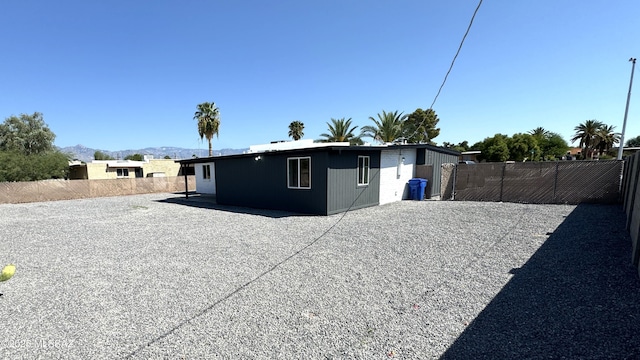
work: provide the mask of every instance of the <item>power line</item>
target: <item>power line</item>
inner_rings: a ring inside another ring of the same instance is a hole
[[[441,91],[445,84],[450,73],[459,54],[466,38],[470,30],[476,15],[482,3],[482,0],[480,0],[472,16],[468,26],[454,57],[439,89],[430,107],[432,109],[436,102],[441,92]]]
[[[474,21],[476,15],[482,3],[482,0],[480,0],[471,18],[465,33],[454,56],[452,60],[449,68],[445,75],[445,76],[437,92],[429,109],[433,109],[434,106],[445,84],[452,69],[459,54],[467,36],[471,28]],[[417,126],[415,131],[409,136],[406,138],[411,138],[418,133],[418,129],[423,126],[426,119],[422,119],[424,120]]]

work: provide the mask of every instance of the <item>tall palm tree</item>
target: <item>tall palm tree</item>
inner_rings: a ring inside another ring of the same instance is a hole
[[[325,138],[318,141],[321,142],[350,142],[351,145],[357,145],[362,144],[362,140],[357,136],[353,132],[357,129],[357,125],[352,127],[352,119],[350,118],[345,120],[345,118],[337,119],[331,118],[331,123],[327,122],[329,133],[319,134]]]
[[[551,134],[550,131],[547,130],[542,127],[537,127],[537,128],[530,130],[528,133],[538,139],[543,139],[547,137]]]
[[[403,123],[407,116],[402,113],[398,113],[398,111],[391,112],[387,112],[383,110],[381,115],[379,112],[377,115],[378,119],[371,117],[368,118],[374,122],[375,126],[366,126],[362,127],[361,136],[370,137],[383,143],[393,142],[395,140],[403,136]]]
[[[212,143],[211,141],[214,135],[218,136],[219,132],[220,121],[219,110],[214,102],[205,102],[197,105],[197,109],[194,115],[194,119],[198,120],[197,126],[200,139],[207,138],[209,149],[209,157],[213,156]]]
[[[597,135],[598,131],[603,125],[603,123],[597,120],[586,120],[584,123],[580,124],[574,128],[575,133],[573,138],[571,140],[572,142],[579,141],[580,146],[583,150],[582,154],[585,158],[589,157],[593,160],[593,152],[595,147],[597,143]]]
[[[304,135],[303,130],[305,125],[301,122],[296,120],[290,123],[289,128],[288,136],[292,138],[296,141],[303,137]]]
[[[603,124],[598,130],[596,134],[596,143],[594,147],[598,149],[599,155],[601,155],[611,150],[614,145],[619,143],[620,139],[620,134],[614,132],[615,126]]]

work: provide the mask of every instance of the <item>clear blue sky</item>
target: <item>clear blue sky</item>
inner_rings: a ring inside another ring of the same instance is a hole
[[[358,127],[370,124],[368,118],[384,110],[409,112],[431,105],[476,6],[477,0],[421,0],[197,1],[193,0],[153,1],[20,0],[0,3],[0,118],[39,111],[57,137],[55,144],[61,147],[79,144],[105,150],[121,150],[157,146],[207,148],[198,136],[193,114],[198,103],[215,100],[221,112],[220,137],[214,140],[214,148],[235,148],[287,139],[288,124],[295,119],[305,123],[304,138],[317,140],[331,118],[351,117]],[[599,119],[621,131],[631,68],[630,57],[640,57],[640,0],[537,0],[533,1],[485,0],[448,80],[434,108],[440,119],[441,134],[435,142],[479,141],[494,134],[525,132],[540,126],[570,138],[575,126],[587,119]],[[636,85],[632,94],[626,138],[640,135],[640,74],[636,74]]]

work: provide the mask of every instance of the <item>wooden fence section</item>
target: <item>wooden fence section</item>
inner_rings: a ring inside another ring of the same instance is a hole
[[[453,200],[474,201],[496,201],[527,203],[555,204],[602,203],[616,203],[620,201],[620,186],[622,167],[622,161],[568,161],[562,162],[489,163],[473,164],[460,164],[450,169],[454,173],[449,175],[451,185],[448,191],[449,199],[453,193]]]
[[[166,192],[185,192],[185,177],[179,177],[163,177],[133,178],[98,180],[51,180],[28,182],[0,182],[0,203],[22,203],[100,197],[116,196]],[[189,191],[195,191],[195,176],[187,176]]]

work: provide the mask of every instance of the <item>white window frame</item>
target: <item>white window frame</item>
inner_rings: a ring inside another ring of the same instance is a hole
[[[291,157],[287,159],[287,187],[290,189],[311,189],[311,157]],[[308,186],[302,186],[302,172],[301,161],[304,160],[308,160]],[[292,170],[290,165],[292,161],[297,161],[297,173],[295,174],[296,178],[296,183],[292,185],[290,181],[291,179],[291,172]]]
[[[357,173],[357,186],[368,186],[370,179],[370,156],[358,156]]]
[[[128,178],[129,176],[129,169],[127,168],[116,168],[116,174],[117,178]]]
[[[207,165],[202,165],[203,177],[204,180],[210,180],[211,178],[211,171],[210,164],[205,164]]]

